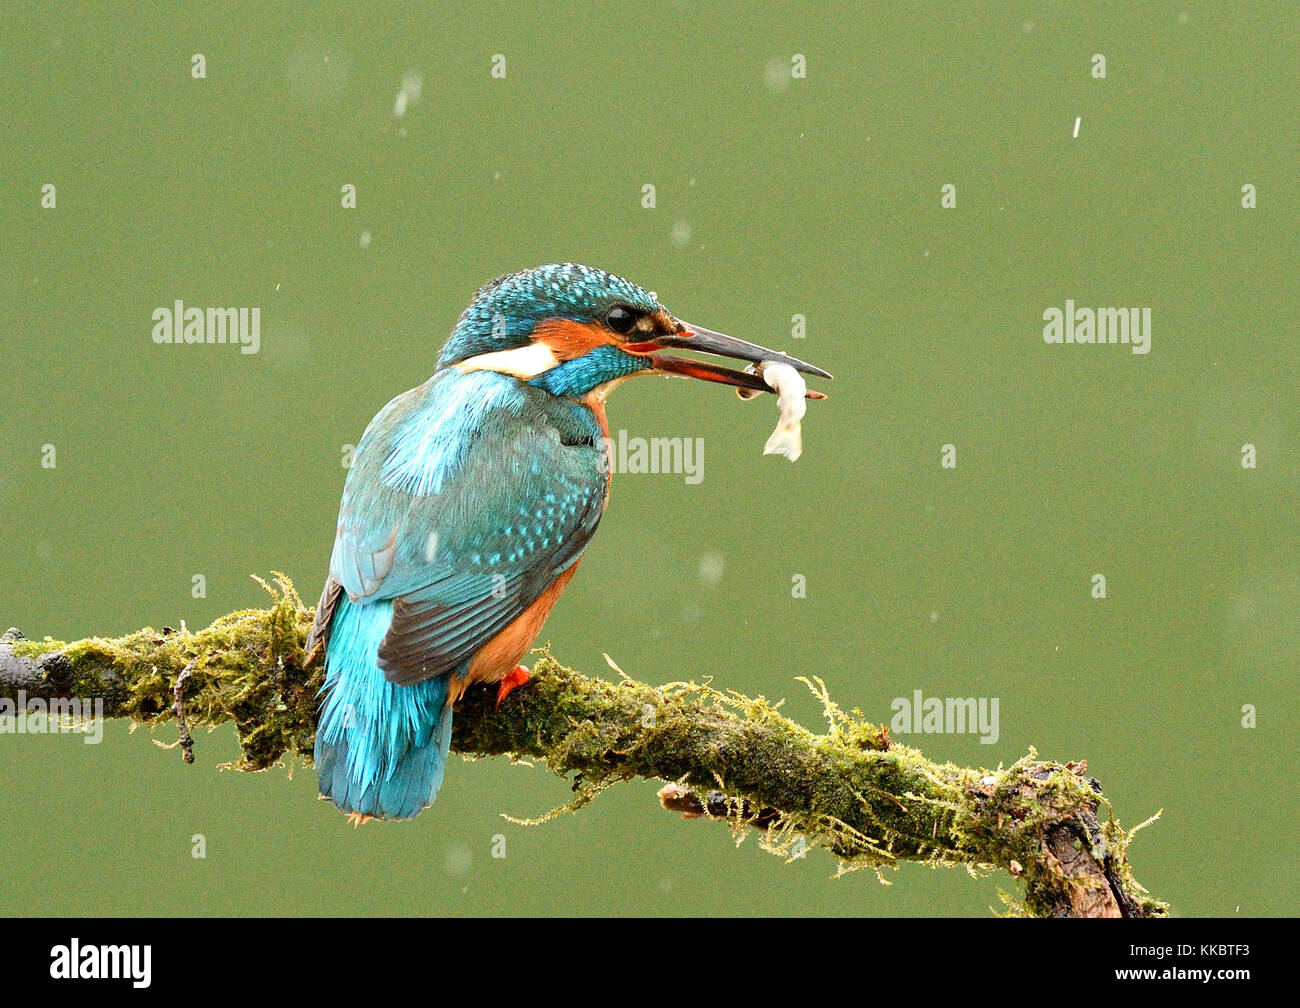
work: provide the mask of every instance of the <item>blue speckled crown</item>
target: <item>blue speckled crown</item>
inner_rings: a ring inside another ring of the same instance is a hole
[[[500,277],[481,288],[460,318],[438,361],[438,367],[444,367],[475,355],[526,345],[537,324],[545,319],[557,317],[592,322],[616,303],[653,313],[662,307],[650,293],[621,277],[581,264],[565,263],[545,265]]]

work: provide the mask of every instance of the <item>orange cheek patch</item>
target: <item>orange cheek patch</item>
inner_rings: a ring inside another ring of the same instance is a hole
[[[560,361],[572,360],[582,356],[595,347],[613,342],[610,333],[598,324],[584,323],[566,319],[550,319],[539,323],[532,335],[533,340],[545,343]]]

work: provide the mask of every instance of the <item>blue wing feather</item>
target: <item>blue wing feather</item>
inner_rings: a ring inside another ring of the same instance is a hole
[[[599,522],[607,481],[599,426],[590,410],[492,372],[458,373],[448,370],[391,402],[375,417],[363,436],[345,487],[330,571],[356,605],[387,598],[394,601],[393,622],[379,650],[380,666],[391,681],[408,684],[452,671],[529,606],[582,552]]]

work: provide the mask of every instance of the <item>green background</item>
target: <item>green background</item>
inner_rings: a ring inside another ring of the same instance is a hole
[[[1131,849],[1139,880],[1183,915],[1295,914],[1294,685],[1300,651],[1296,141],[1296,5],[818,5],[768,5],[741,12],[695,3],[554,6],[251,5],[185,13],[143,3],[4,8],[1,57],[0,447],[0,625],[64,639],[211,619],[266,600],[249,575],[285,570],[312,601],[326,572],[348,445],[386,400],[427,378],[442,342],[477,286],[502,273],[549,261],[583,261],[633,278],[683,318],[800,355],[835,372],[828,402],[811,404],[799,463],[761,456],[776,409],[697,382],[632,381],[613,397],[610,422],[630,435],[704,438],[704,480],[623,474],[582,569],[542,633],[565,663],[601,675],[606,651],[634,677],[664,682],[694,677],[775,699],[810,726],[821,710],[795,676],[821,674],[841,704],[887,721],[895,696],[998,696],[1002,734],[994,746],[969,735],[908,736],[931,756],[968,764],[1009,763],[1027,752],[1088,762],[1126,826],[1165,810]],[[571,796],[545,768],[454,759],[436,807],[410,823],[352,829],[315,795],[313,772],[219,773],[238,750],[231,729],[198,736],[194,766],[114,721],[98,747],[69,736],[0,736],[0,911],[12,914],[987,914],[1011,880],[905,865],[882,887],[868,871],[837,880],[824,850],[788,865],[714,826],[659,811],[652,782],[618,785],[581,813],[530,829],[500,818],[538,816]],[[260,306],[262,350],[153,344],[151,312],[180,298],[192,306]],[[1069,298],[1082,305],[1152,308],[1153,350],[1044,344],[1042,312]],[[398,120],[393,99],[407,70],[423,73],[422,97]],[[807,57],[807,79],[781,79],[796,52]],[[957,470],[939,467],[942,444],[957,445]],[[358,186],[358,209],[339,207],[343,184]],[[190,78],[191,54],[206,55],[207,79]],[[57,185],[57,209],[39,207],[44,183]],[[1107,599],[1089,596],[1093,573],[1106,574]],[[791,340],[792,315],[807,316],[807,339]],[[957,210],[939,207],[945,183],[957,186]],[[1258,210],[1240,206],[1245,183],[1258,187]],[[1092,54],[1107,56],[1107,79],[1091,78]],[[1240,465],[1245,442],[1257,445],[1258,469]],[[791,598],[792,575],[807,576],[807,598]],[[40,467],[45,443],[57,446],[57,469]],[[191,598],[193,574],[206,576],[207,598]]]

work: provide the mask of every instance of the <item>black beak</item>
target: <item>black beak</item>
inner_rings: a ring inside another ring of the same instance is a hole
[[[761,376],[712,364],[655,352],[661,348],[670,347],[706,353],[754,363],[772,361],[786,364],[800,372],[829,379],[833,376],[824,370],[800,360],[755,344],[680,321],[678,330],[643,343],[629,344],[623,349],[648,356],[656,370],[757,391],[772,391]],[[825,399],[824,393],[808,390],[807,397],[811,399]]]

